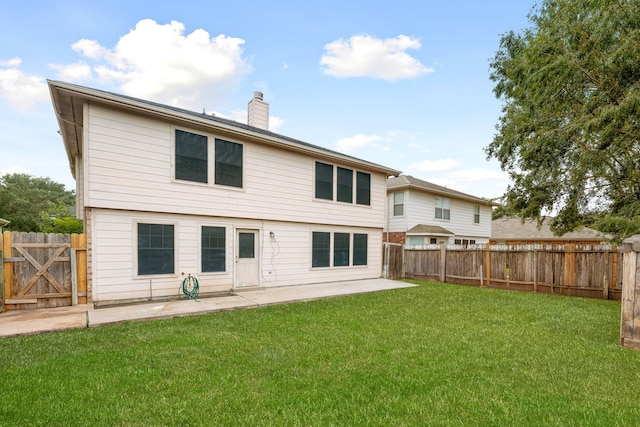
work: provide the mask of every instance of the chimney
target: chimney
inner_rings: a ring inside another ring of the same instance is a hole
[[[248,125],[256,127],[265,130],[269,130],[269,104],[263,101],[263,93],[255,90],[253,99],[248,103]]]

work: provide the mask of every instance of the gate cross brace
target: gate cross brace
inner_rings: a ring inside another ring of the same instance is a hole
[[[51,257],[47,261],[44,265],[42,265],[22,247],[16,245],[14,248],[24,256],[29,263],[33,265],[37,270],[36,274],[31,279],[23,289],[19,292],[18,296],[24,296],[38,280],[42,275],[56,289],[58,293],[64,293],[63,287],[48,273],[48,269],[55,261],[59,261],[58,256],[63,253],[67,246],[59,247]]]

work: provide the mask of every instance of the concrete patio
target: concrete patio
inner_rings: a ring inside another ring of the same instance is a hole
[[[270,305],[389,290],[417,286],[407,283],[384,279],[363,280],[268,288],[257,290],[244,290],[230,295],[192,300],[153,301],[145,303],[97,308],[92,305],[82,305],[58,308],[16,311],[11,311],[0,314],[0,337],[7,337],[98,326],[129,321],[137,321],[195,315],[235,309],[256,308]]]

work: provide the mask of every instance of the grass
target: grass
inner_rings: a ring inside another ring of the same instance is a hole
[[[640,381],[640,352],[619,347],[620,304],[612,301],[592,300],[431,283],[414,288],[175,319],[140,322],[40,335],[0,339],[0,425],[116,425],[138,426],[172,425],[287,426],[512,425],[637,425],[640,421],[640,403],[637,398]]]

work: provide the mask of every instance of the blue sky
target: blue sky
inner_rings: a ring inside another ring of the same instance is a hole
[[[134,96],[246,122],[247,101],[259,90],[270,105],[270,128],[275,132],[403,171],[409,175],[481,197],[499,197],[509,183],[495,160],[487,161],[483,148],[492,141],[502,105],[493,95],[488,66],[499,46],[500,35],[510,30],[519,31],[529,25],[527,18],[535,0],[381,1],[215,1],[63,1],[44,1],[4,2],[0,6],[0,90],[0,174],[18,172],[47,177],[75,189],[45,81],[53,79]]]

